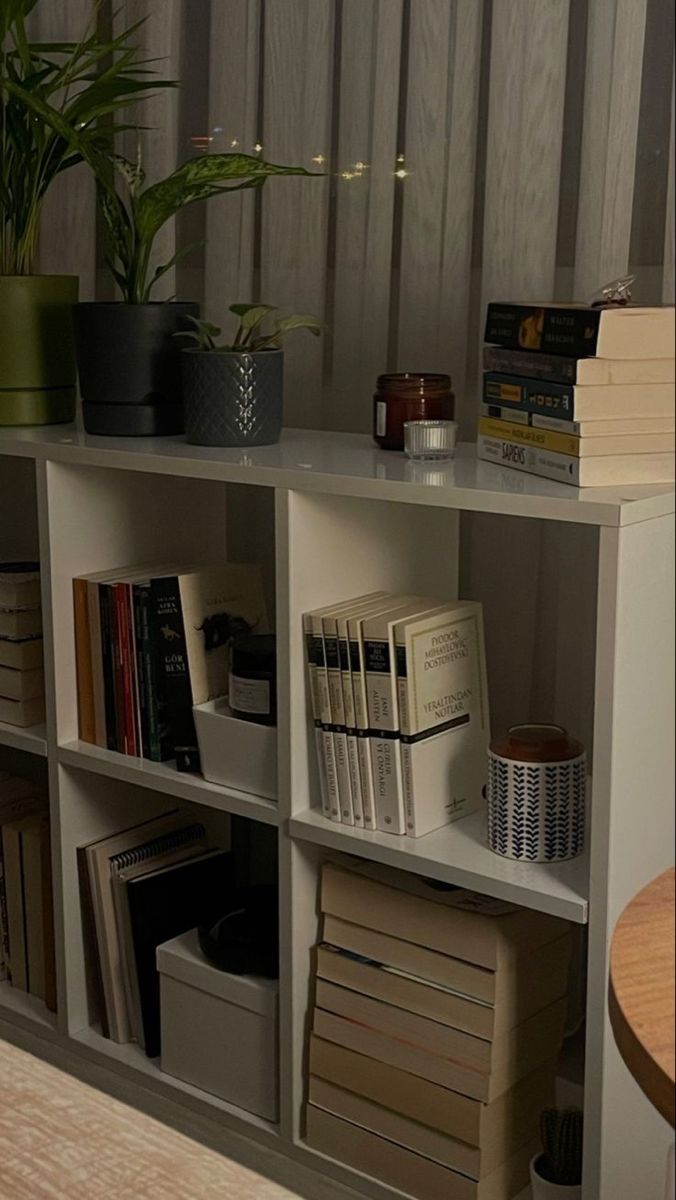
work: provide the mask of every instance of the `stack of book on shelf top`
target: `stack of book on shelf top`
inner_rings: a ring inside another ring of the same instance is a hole
[[[43,1001],[50,1010],[56,1011],[56,988],[52,886],[48,802],[43,789],[31,781],[0,773],[0,979]]]
[[[478,456],[482,459],[581,487],[671,483],[674,479],[675,388],[674,309],[625,306],[544,305],[496,304],[488,305],[484,357],[483,401],[479,425]]]
[[[22,727],[28,727],[41,723],[45,716],[41,600],[39,564],[31,562],[0,562],[0,721]]]
[[[204,568],[145,565],[79,577],[73,580],[79,726],[79,740],[124,754],[159,762],[175,758],[178,771],[200,771],[200,760],[192,707],[225,695],[228,689],[230,647],[234,634],[269,631],[260,570],[257,566],[232,564]]]
[[[553,1099],[557,1059],[563,1038],[571,937],[568,923],[458,889],[447,889],[410,875],[373,864],[349,862],[347,866],[325,863],[321,883],[322,940],[316,949],[315,1003],[310,1047],[307,1134],[309,1144],[335,1159],[421,1200],[510,1200],[527,1182],[529,1161],[537,1148],[538,1115]]]
[[[303,620],[323,812],[328,819],[354,827],[418,837],[474,811],[483,804],[489,722],[482,609],[480,603],[377,592],[306,613]]]
[[[93,1016],[99,1019],[103,1035],[118,1043],[137,1042],[150,1058],[160,1055],[160,988],[156,965],[156,947],[225,912],[232,883],[232,864],[230,852],[211,842],[204,824],[177,810],[129,828],[121,828],[115,834],[80,847],[77,852],[90,1002]]]

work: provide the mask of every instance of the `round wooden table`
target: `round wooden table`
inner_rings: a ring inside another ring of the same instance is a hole
[[[675,930],[675,872],[672,868],[656,879],[638,894],[625,909],[615,929],[611,949],[609,1004],[611,1022],[619,1050],[629,1070],[651,1103],[673,1127],[675,1119],[674,1088],[675,1061],[674,1028],[676,1011],[674,982],[675,960],[674,938]]]

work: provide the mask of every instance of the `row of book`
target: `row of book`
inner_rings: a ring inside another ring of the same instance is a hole
[[[180,771],[200,771],[200,762],[192,706],[227,695],[231,644],[236,634],[269,631],[260,570],[253,565],[225,564],[211,567],[136,566],[79,577],[73,581],[79,724],[80,740],[120,753],[159,762],[174,758]]]
[[[581,487],[673,482],[674,478],[674,435],[676,427],[676,363],[674,355],[674,309],[619,306],[550,305],[542,307],[514,304],[489,304],[485,336],[483,389],[478,442],[479,458]]]
[[[483,804],[489,719],[482,607],[473,601],[444,602],[437,598],[376,592],[305,613],[303,621],[323,812],[327,819],[360,828],[418,837],[476,810]]]
[[[204,824],[177,810],[127,828],[78,848],[77,856],[92,1014],[100,1022],[103,1035],[120,1044],[137,1042],[149,1058],[159,1056],[161,1048],[160,987],[156,964],[157,946],[225,913],[232,885],[233,870],[230,852],[211,841]]]
[[[2,773],[0,777],[0,980],[43,1001],[51,1011],[56,1011],[56,983],[53,906],[48,800],[43,789],[31,781]]]
[[[317,946],[305,1135],[310,1145],[357,1170],[420,1200],[509,1200],[527,1183],[529,1158],[536,1152],[539,1114],[553,1102],[557,1060],[563,1040],[571,943],[570,926],[565,921],[458,889],[443,889],[423,879],[370,862],[325,863],[321,883],[322,938]]]
[[[32,562],[0,562],[0,722],[26,728],[43,722],[45,715],[41,598],[39,564]]]

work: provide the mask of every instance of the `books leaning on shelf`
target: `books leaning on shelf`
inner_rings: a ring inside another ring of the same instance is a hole
[[[562,1043],[571,943],[569,923],[458,889],[439,890],[418,877],[370,863],[324,864],[321,889],[322,930],[316,953],[315,999],[310,1046],[306,1137],[310,1145],[360,1171],[423,1200],[511,1199],[526,1183],[541,1110],[553,1101],[557,1057]]]
[[[79,577],[73,580],[78,707],[80,740],[123,754],[161,762],[175,757],[178,770],[199,772],[200,766],[192,706],[227,695],[231,640],[236,633],[269,630],[259,567],[235,564],[201,568],[146,564]]]
[[[376,592],[306,613],[303,618],[309,686],[323,812],[327,819],[354,827],[419,837],[476,810],[483,802],[489,722],[482,606],[472,601],[444,602],[438,598]]]
[[[56,1011],[56,985],[53,907],[48,806],[44,791],[33,782],[5,774],[0,777],[0,979],[42,1000],[51,1011]]]
[[[480,459],[582,487],[674,482],[675,379],[674,308],[604,307],[554,305],[538,306],[492,304],[488,306],[482,399],[477,452]]]
[[[42,621],[39,564],[31,562],[0,562],[0,721],[22,727],[27,727],[41,723],[45,715],[42,638]]]
[[[90,1007],[100,1021],[103,1034],[118,1043],[137,1042],[150,1058],[160,1055],[160,992],[155,957],[158,945],[224,913],[233,882],[233,870],[230,851],[210,843],[204,825],[175,810],[79,848],[77,852]]]

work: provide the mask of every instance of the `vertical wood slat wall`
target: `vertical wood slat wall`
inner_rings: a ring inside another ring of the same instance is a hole
[[[98,16],[119,28],[142,16],[148,20],[142,37],[167,77],[182,78],[180,91],[159,93],[140,112],[149,129],[139,135],[150,179],[167,172],[196,149],[179,129],[209,137],[212,151],[261,148],[267,158],[326,172],[325,179],[273,179],[259,198],[247,194],[212,200],[203,219],[206,248],[167,276],[156,295],[202,298],[207,315],[221,325],[231,302],[256,297],[292,310],[310,311],[327,320],[331,333],[320,343],[300,334],[288,349],[287,424],[368,431],[374,378],[383,369],[451,370],[464,437],[473,436],[483,308],[489,297],[587,296],[610,276],[636,269],[641,300],[673,300],[673,115],[669,133],[666,104],[644,106],[646,91],[673,87],[673,39],[667,44],[669,0],[300,0],[168,0],[160,6],[149,0],[106,0]],[[58,181],[45,211],[40,270],[80,273],[82,298],[111,293],[96,268],[97,226],[92,179],[79,167]],[[92,13],[92,0],[37,5],[31,31],[45,39],[77,36]],[[158,261],[168,258],[187,235],[170,223],[158,238]],[[647,162],[660,187],[640,187]],[[666,113],[662,130],[647,127],[651,113]],[[632,243],[638,203],[642,236]],[[135,153],[136,136],[125,137],[125,152]]]

